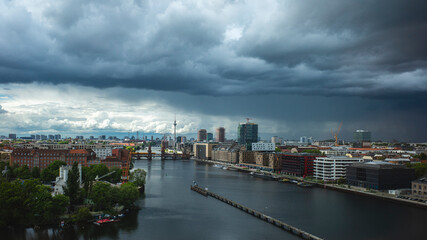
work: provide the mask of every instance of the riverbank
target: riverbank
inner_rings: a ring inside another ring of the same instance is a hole
[[[375,198],[388,201],[394,202],[405,205],[409,206],[423,209],[427,210],[427,204],[425,203],[399,198],[396,196],[374,190],[370,190],[358,187],[350,186],[341,186],[337,184],[330,184],[320,183],[304,179],[301,177],[292,176],[283,174],[276,174],[263,171],[259,171],[264,173],[272,178],[272,180],[278,180],[286,178],[291,180],[295,180],[299,182],[303,182],[307,183],[312,184],[316,187],[331,190],[354,194],[371,198]],[[256,172],[256,170],[238,166],[238,165],[216,161],[211,160],[193,159],[194,160],[200,162],[211,164],[223,165],[229,168],[235,169],[239,171],[251,173],[252,172]]]

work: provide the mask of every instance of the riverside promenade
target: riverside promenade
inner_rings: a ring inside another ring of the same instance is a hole
[[[289,179],[312,184],[317,187],[326,189],[354,194],[371,198],[375,198],[393,202],[409,206],[423,209],[427,210],[427,203],[425,203],[399,198],[393,195],[387,194],[382,192],[378,192],[371,190],[372,191],[365,190],[361,188],[352,186],[348,187],[349,186],[342,186],[335,184],[326,184],[308,180],[304,179],[301,177],[292,176],[281,174],[274,174],[268,173],[272,176],[276,176],[276,179],[286,178]],[[208,160],[194,159],[194,160],[210,164],[219,164],[244,172],[254,172],[254,170],[249,169],[240,167],[233,164],[216,161]]]

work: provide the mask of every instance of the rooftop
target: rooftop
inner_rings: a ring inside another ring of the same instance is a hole
[[[370,161],[372,162],[358,163],[352,164],[351,167],[367,168],[376,169],[411,169],[403,165],[399,165],[386,162],[382,161]]]
[[[414,182],[423,183],[427,184],[427,176],[423,176],[425,177],[422,177],[413,181]]]

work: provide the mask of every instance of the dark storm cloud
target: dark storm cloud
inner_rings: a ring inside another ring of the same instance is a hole
[[[0,73],[2,82],[32,82],[69,83],[100,87],[120,86],[183,92],[195,94],[221,95],[263,93],[285,93],[327,95],[333,94],[379,96],[378,90],[395,93],[404,92],[426,92],[427,32],[427,1],[346,1],[330,0],[326,1],[268,1],[261,5],[254,1],[233,1],[212,3],[159,1],[152,2],[138,1],[57,1],[45,6],[26,6],[18,1],[12,1],[1,4],[2,12],[0,27],[2,38],[0,46]],[[241,29],[241,36],[229,41],[224,39],[227,29],[234,26]]]
[[[351,131],[358,128],[376,129],[378,138],[391,139],[401,135],[413,140],[425,139],[427,115],[427,30],[427,1],[375,0],[361,0],[289,1],[283,0],[249,1],[139,1],[123,0],[75,1],[60,0],[51,2],[0,1],[0,83],[68,84],[106,89],[113,98],[132,103],[146,99],[155,99],[178,109],[216,116],[250,117],[285,122],[289,130],[282,132],[298,138],[298,134],[329,136],[331,126],[344,120],[343,134],[351,138]]]

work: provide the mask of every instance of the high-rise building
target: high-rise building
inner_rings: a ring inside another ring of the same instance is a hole
[[[225,142],[225,129],[224,127],[220,127],[216,129],[216,141],[219,142]]]
[[[182,136],[181,141],[182,143],[186,143],[187,139],[186,136]]]
[[[371,132],[367,130],[356,130],[353,134],[353,141],[356,142],[370,142],[371,140]]]
[[[15,140],[17,138],[16,135],[17,134],[10,134],[8,135],[9,139],[11,139]]]
[[[307,141],[307,137],[305,136],[301,137],[300,138],[300,143],[306,143]]]
[[[48,139],[50,140],[54,140],[54,138],[55,140],[54,135],[48,135]]]
[[[247,122],[245,123],[240,123],[238,127],[238,131],[237,133],[238,139],[238,143],[240,144],[244,144],[248,150],[251,150],[252,144],[258,142],[258,125],[254,123]]]
[[[211,133],[207,133],[207,140],[209,141],[213,141],[213,134]]]
[[[275,144],[278,143],[278,136],[273,136],[271,139],[271,143]]]
[[[200,142],[207,140],[207,130],[205,129],[200,129],[198,132],[198,136],[197,141]]]

